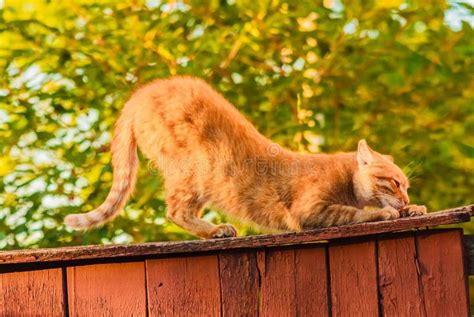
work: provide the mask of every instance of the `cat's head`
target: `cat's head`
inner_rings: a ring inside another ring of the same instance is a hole
[[[391,156],[381,154],[371,149],[368,145],[365,140],[360,140],[358,144],[358,148],[356,156],[357,158],[358,169],[354,176],[354,187],[356,196],[362,206],[368,206],[383,207],[390,206],[398,210],[406,206],[409,202],[409,198],[407,192],[409,185],[409,181],[403,172],[393,161]]]

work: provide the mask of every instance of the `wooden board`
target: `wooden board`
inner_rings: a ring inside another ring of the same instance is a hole
[[[462,237],[462,229],[454,229],[452,230],[421,232],[416,234],[417,251],[419,264],[421,275],[421,281],[427,316],[468,316],[467,276],[463,260]]]
[[[262,302],[260,310],[262,316],[328,316],[328,310],[327,281],[326,262],[326,250],[324,246],[317,246],[309,248],[283,249],[267,249],[264,255],[264,259],[260,261],[259,265],[262,278],[262,286],[261,290]]]
[[[426,312],[422,294],[422,287],[418,272],[418,267],[414,233],[378,240],[378,259],[379,281],[380,304],[383,316],[426,316]]]
[[[0,316],[64,316],[64,304],[62,280],[62,270],[60,269],[53,269],[23,272],[8,273],[0,274]]]
[[[99,312],[101,316],[145,316],[146,312],[146,292],[144,262],[133,262],[131,263],[124,263],[106,264],[70,267],[67,268],[68,299],[70,316],[98,316]]]
[[[373,241],[344,244],[330,245],[329,250],[330,283],[331,291],[332,316],[368,316],[379,316],[378,306],[377,277],[375,242]]]
[[[220,289],[218,259],[216,255],[206,256],[186,257],[151,260],[146,260],[149,316],[220,316]]]
[[[296,291],[294,281],[295,257],[294,250],[265,250],[265,258],[264,267],[260,267],[262,274],[262,297],[261,316],[277,317],[280,316],[295,316]]]
[[[325,245],[313,248],[299,248],[295,250],[295,283],[297,304],[295,302],[297,316],[328,316],[329,313],[328,306],[329,301],[328,296],[328,286],[327,258],[327,250]]]
[[[393,220],[308,230],[301,232],[219,239],[172,242],[162,242],[131,245],[117,245],[76,247],[49,249],[43,249],[19,251],[6,251],[0,253],[0,272],[2,264],[62,261],[93,260],[103,258],[116,258],[170,254],[178,254],[222,250],[252,248],[314,242],[322,240],[328,240],[377,234],[423,227],[457,223],[470,221],[471,212],[474,212],[474,204],[421,216],[404,218]]]
[[[219,254],[220,281],[221,290],[222,316],[258,316],[259,278],[259,274],[257,264],[256,251],[224,251]]]

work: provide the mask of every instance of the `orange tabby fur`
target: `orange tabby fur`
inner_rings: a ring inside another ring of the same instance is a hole
[[[264,137],[225,99],[202,80],[188,77],[174,77],[166,80],[157,80],[137,90],[126,104],[117,122],[112,143],[113,183],[105,202],[96,209],[85,214],[67,215],[65,223],[76,230],[100,225],[114,218],[123,208],[134,187],[138,166],[137,147],[162,171],[165,181],[167,216],[178,225],[196,235],[203,238],[236,236],[237,232],[231,224],[214,225],[199,218],[206,203],[211,203],[228,213],[269,228],[297,231],[310,228],[399,218],[400,214],[415,215],[426,213],[426,208],[422,206],[408,206],[408,179],[390,157],[371,150],[364,140],[359,141],[358,152],[334,154],[304,154],[292,152],[282,148]],[[374,206],[382,209],[368,211],[362,209],[366,206]]]

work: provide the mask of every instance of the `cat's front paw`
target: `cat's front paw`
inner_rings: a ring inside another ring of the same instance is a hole
[[[426,206],[420,205],[409,205],[400,210],[400,216],[403,217],[419,216],[427,214],[427,210]]]
[[[237,235],[237,231],[235,227],[233,225],[229,224],[220,224],[213,230],[211,234],[211,238],[217,238],[236,237]]]
[[[394,208],[390,206],[387,206],[380,210],[381,218],[380,220],[388,220],[400,218],[400,214],[399,211]]]

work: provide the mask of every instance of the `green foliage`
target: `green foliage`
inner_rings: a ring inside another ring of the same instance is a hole
[[[354,150],[358,140],[365,137],[376,150],[392,154],[413,176],[411,195],[413,202],[426,204],[433,210],[473,203],[474,137],[473,28],[465,21],[455,30],[446,23],[447,11],[459,8],[472,17],[472,8],[465,4],[448,4],[443,1],[308,1],[146,1],[105,1],[91,0],[71,1],[7,1],[0,12],[0,249],[120,242],[136,242],[191,238],[166,220],[161,178],[142,160],[136,193],[121,217],[102,228],[83,233],[72,232],[64,227],[62,220],[67,213],[89,211],[100,204],[106,196],[112,180],[109,146],[112,127],[123,104],[134,88],[154,79],[177,74],[190,74],[204,78],[242,111],[265,135],[290,148],[309,152]],[[206,217],[218,221],[222,220],[215,211],[209,211]],[[252,230],[242,226],[242,234]]]

